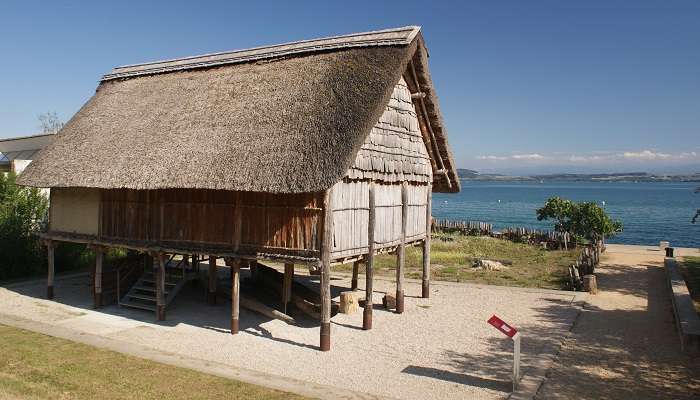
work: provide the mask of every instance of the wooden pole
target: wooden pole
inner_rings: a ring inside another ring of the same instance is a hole
[[[216,264],[217,260],[215,256],[209,256],[208,281],[207,303],[210,305],[216,305],[217,291],[217,266]]]
[[[432,200],[432,184],[428,184],[427,191],[426,218],[426,236],[423,245],[423,249],[422,294],[422,298],[429,298],[430,296],[429,286],[430,280],[430,259],[431,237],[431,232],[432,218],[431,214]]]
[[[47,241],[48,261],[48,265],[47,288],[47,299],[54,299],[54,273],[55,251],[55,243],[51,241]]]
[[[294,277],[294,264],[288,263],[284,263],[284,273],[283,284],[282,297],[283,311],[286,315],[288,303],[291,301],[292,285]]]
[[[351,286],[351,290],[357,290],[358,285],[358,281],[359,269],[360,261],[358,260],[353,263],[352,275]]]
[[[103,256],[104,252],[101,247],[96,247],[94,251],[95,251],[95,264],[94,287],[94,308],[98,308],[102,307],[102,286],[103,264]]]
[[[241,260],[237,258],[227,262],[231,268],[232,282],[232,298],[231,321],[231,334],[237,334],[239,331],[240,300],[240,270]]]
[[[165,320],[166,316],[165,309],[165,261],[163,253],[157,253],[155,258],[155,262],[157,263],[156,286],[156,315],[158,320],[161,321]]]
[[[404,291],[403,287],[404,279],[405,247],[407,224],[408,200],[408,182],[404,181],[401,188],[402,206],[401,237],[400,243],[398,247],[397,256],[396,279],[396,312],[400,314],[404,312]]]
[[[320,269],[321,275],[320,279],[321,314],[320,339],[320,351],[329,351],[331,342],[330,338],[331,334],[330,322],[331,314],[330,272],[331,252],[333,236],[333,218],[332,201],[333,189],[331,188],[324,193],[323,208],[323,231],[321,251]]]
[[[375,203],[374,182],[370,182],[369,187],[369,207],[368,230],[368,251],[365,268],[366,268],[366,288],[365,303],[363,313],[363,330],[370,330],[372,327],[372,319],[373,301],[372,297],[373,287],[373,270],[375,247],[375,240],[374,240],[376,212],[375,207]]]

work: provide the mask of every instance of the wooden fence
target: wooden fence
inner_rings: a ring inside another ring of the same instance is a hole
[[[600,256],[604,249],[604,245],[602,241],[598,241],[595,243],[589,244],[583,247],[575,263],[569,267],[569,289],[580,291],[584,289],[584,281],[583,277],[587,275],[593,275],[600,262]]]
[[[432,224],[432,232],[445,233],[456,233],[475,236],[486,236],[534,245],[540,245],[544,244],[548,249],[571,248],[576,248],[576,242],[572,243],[570,234],[566,232],[560,232],[534,229],[523,227],[510,227],[498,232],[494,231],[491,223],[475,221],[440,219],[433,219]]]
[[[492,224],[484,222],[472,221],[463,221],[443,219],[432,219],[432,231],[435,232],[458,233],[467,235],[482,236],[491,236],[493,232]]]

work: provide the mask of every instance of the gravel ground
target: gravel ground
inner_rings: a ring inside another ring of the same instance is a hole
[[[170,352],[229,365],[380,396],[410,399],[464,399],[505,399],[511,390],[512,344],[485,321],[494,313],[521,330],[523,336],[523,373],[528,374],[528,366],[535,355],[556,353],[559,344],[556,338],[571,328],[578,311],[572,305],[574,293],[466,284],[432,282],[430,299],[419,299],[420,283],[408,280],[406,286],[405,314],[399,315],[375,305],[373,330],[361,331],[362,313],[340,314],[332,318],[332,351],[325,353],[317,351],[319,329],[313,320],[301,328],[265,318],[242,309],[240,320],[242,332],[235,336],[228,334],[230,305],[225,303],[212,307],[204,303],[204,287],[187,287],[168,308],[168,320],[157,324],[150,313],[109,306],[98,311],[92,310],[87,277],[83,276],[56,280],[56,301],[42,300],[45,288],[42,282],[0,288],[0,312]],[[392,281],[375,280],[375,303],[380,302],[384,291],[395,291]],[[349,287],[349,279],[340,275],[331,280],[335,294]],[[314,284],[311,278],[300,275],[299,280]]]

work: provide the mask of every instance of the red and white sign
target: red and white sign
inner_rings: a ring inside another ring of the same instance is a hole
[[[517,329],[516,329],[505,322],[495,315],[493,315],[487,322],[503,333],[505,335],[511,338],[517,333]]]

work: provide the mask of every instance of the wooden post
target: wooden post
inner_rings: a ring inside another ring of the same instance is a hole
[[[237,334],[239,331],[240,300],[240,270],[241,260],[237,258],[232,260],[228,260],[227,262],[231,268],[232,284],[232,297],[231,320],[231,334]]]
[[[329,351],[331,342],[330,338],[331,334],[330,320],[331,316],[330,270],[330,255],[332,246],[333,234],[333,218],[332,201],[333,189],[329,188],[324,194],[323,205],[323,224],[320,269],[321,275],[320,279],[321,315],[320,338],[320,351]]]
[[[98,308],[102,307],[102,292],[103,258],[104,250],[100,247],[96,247],[94,250],[95,252],[95,263],[94,286],[94,308]]]
[[[404,279],[405,251],[405,247],[407,224],[408,202],[408,181],[403,181],[401,190],[402,206],[401,237],[397,252],[396,283],[396,312],[400,314],[404,312],[404,291],[403,287]]]
[[[51,241],[47,241],[48,261],[48,265],[47,288],[47,299],[54,299],[54,273],[55,251],[55,243]]]
[[[217,260],[215,256],[209,256],[208,281],[207,303],[210,305],[216,305],[217,291],[217,266],[216,264]]]
[[[155,262],[157,263],[156,286],[156,315],[158,320],[161,321],[165,320],[166,316],[165,309],[165,261],[163,253],[157,253],[155,258]]]
[[[365,303],[363,313],[363,330],[370,330],[372,327],[372,319],[373,301],[372,297],[373,287],[373,270],[375,247],[375,240],[374,240],[376,212],[375,207],[375,203],[374,182],[370,182],[369,187],[369,206],[368,229],[368,251],[365,268],[366,270],[366,288]]]
[[[286,315],[288,303],[291,301],[292,287],[294,276],[294,264],[288,263],[284,263],[284,273],[283,284],[282,297],[283,311]]]
[[[426,236],[423,245],[423,260],[422,283],[422,298],[430,298],[429,286],[430,280],[430,258],[431,236],[432,216],[431,218],[432,196],[432,184],[428,184],[427,191],[426,218]]]
[[[351,286],[351,290],[357,290],[358,284],[358,278],[360,261],[358,260],[353,263],[352,275]]]

